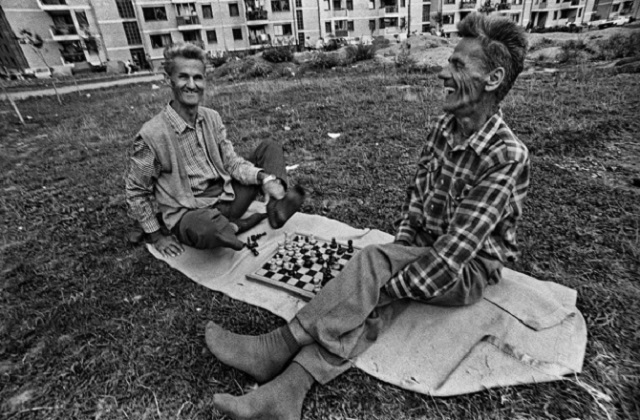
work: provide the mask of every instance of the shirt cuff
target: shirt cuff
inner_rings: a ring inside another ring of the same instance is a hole
[[[145,233],[152,233],[157,231],[161,229],[161,227],[157,220],[155,218],[151,218],[144,221],[139,221],[140,225]]]

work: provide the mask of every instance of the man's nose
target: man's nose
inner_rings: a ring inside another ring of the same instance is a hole
[[[187,82],[187,87],[191,88],[195,88],[196,87],[196,83],[194,78],[192,77],[190,77]]]
[[[440,73],[439,72],[437,76],[439,79],[446,80],[450,78],[451,78],[451,74],[448,68],[449,67],[443,67],[443,68]]]

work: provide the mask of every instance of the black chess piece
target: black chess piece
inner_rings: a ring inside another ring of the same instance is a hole
[[[346,250],[342,247],[343,246],[339,244],[338,246],[337,253],[338,255],[342,255],[345,251]]]
[[[349,253],[353,253],[354,251],[353,246],[353,242],[352,240],[348,240],[348,247],[347,252]]]
[[[330,248],[334,249],[337,248],[337,243],[335,237],[334,238],[333,237],[330,245]]]

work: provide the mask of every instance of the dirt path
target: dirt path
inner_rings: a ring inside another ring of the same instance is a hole
[[[156,74],[152,75],[132,77],[128,77],[120,79],[101,82],[81,84],[74,86],[64,86],[57,89],[60,95],[82,91],[91,90],[124,85],[160,81],[164,78],[162,74]],[[33,97],[51,96],[55,94],[55,90],[52,88],[17,92],[9,92],[6,94],[14,100],[21,100]],[[1,95],[0,100],[4,101],[7,99],[5,95]]]

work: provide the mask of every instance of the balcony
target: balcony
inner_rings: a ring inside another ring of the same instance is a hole
[[[251,22],[252,23],[258,23],[254,21],[267,21],[268,19],[268,11],[266,10],[256,10],[252,11],[247,11],[246,16],[246,20]],[[261,23],[265,23],[267,22],[263,22]]]
[[[542,10],[547,8],[547,4],[546,2],[542,2],[537,5],[534,7],[538,10]]]
[[[460,3],[460,8],[461,10],[468,9],[476,9],[477,5],[477,4],[475,1],[471,2],[464,2],[464,1]]]
[[[500,3],[496,5],[496,9],[499,11],[504,10],[510,10],[511,8],[511,4],[509,3]]]
[[[579,6],[581,1],[582,0],[572,0],[570,4],[572,5],[570,6]]]
[[[384,13],[387,14],[392,14],[397,13],[399,12],[398,7],[397,5],[392,5],[390,6],[384,6]]]
[[[196,26],[201,26],[200,21],[198,16],[177,16],[176,19],[178,30],[191,29]]]
[[[340,8],[338,9],[334,8],[332,13],[334,17],[348,17],[348,10],[345,8]]]
[[[73,24],[59,24],[50,26],[52,38],[55,41],[70,41],[79,40],[80,37],[76,28]]]

